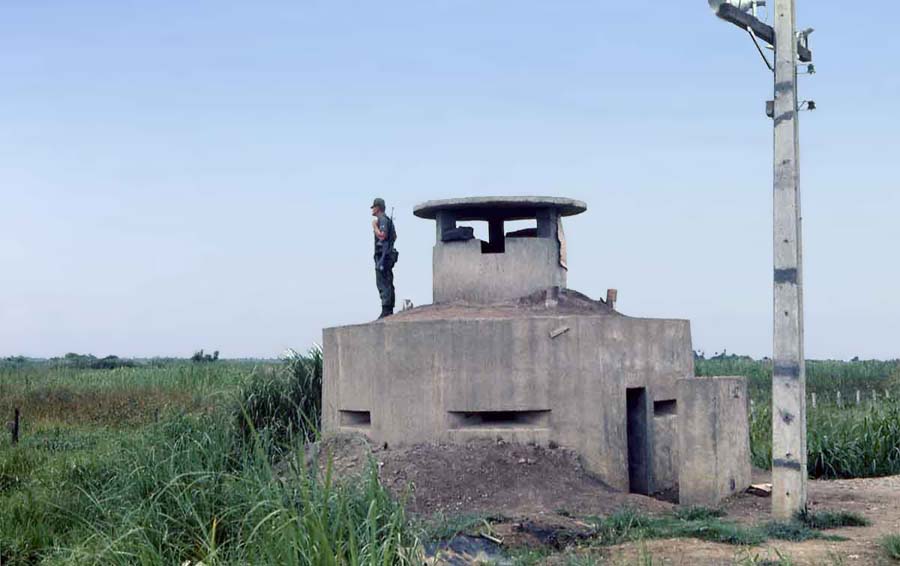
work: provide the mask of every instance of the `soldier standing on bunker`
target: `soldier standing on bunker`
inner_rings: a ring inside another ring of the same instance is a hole
[[[374,256],[376,275],[376,283],[382,303],[382,310],[379,319],[392,316],[395,305],[395,291],[393,281],[393,268],[398,258],[398,253],[394,248],[394,243],[396,239],[396,233],[393,220],[385,214],[385,201],[381,198],[376,198],[371,207],[372,214],[375,218],[372,223],[375,240]]]

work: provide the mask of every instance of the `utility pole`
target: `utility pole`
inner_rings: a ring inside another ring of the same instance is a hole
[[[757,7],[765,5],[765,0],[709,0],[710,5],[719,17],[747,31],[774,74],[774,102],[770,116],[774,122],[773,250],[774,254],[773,286],[774,292],[772,407],[772,513],[778,519],[788,519],[807,508],[807,461],[805,371],[803,329],[802,248],[799,179],[799,109],[797,90],[797,61],[810,62],[813,56],[808,47],[809,29],[798,44],[795,0],[774,0],[774,29],[755,17]],[[775,64],[771,65],[758,43],[760,39],[775,47]],[[816,107],[809,103],[809,109]]]
[[[795,0],[775,0],[774,175],[774,363],[772,388],[773,450],[773,479],[772,512],[778,518],[787,519],[807,508],[806,380],[805,376],[802,275],[802,235],[799,183],[799,123],[798,118],[796,13]]]

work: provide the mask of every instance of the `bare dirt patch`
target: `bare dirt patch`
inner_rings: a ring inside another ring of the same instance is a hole
[[[675,504],[651,498],[618,492],[587,474],[572,451],[489,441],[474,442],[466,445],[424,445],[400,448],[373,447],[361,435],[338,435],[326,438],[318,447],[318,464],[322,470],[330,458],[334,477],[350,480],[376,465],[383,484],[398,497],[405,497],[409,511],[418,516],[484,515],[496,517],[492,533],[504,541],[503,547],[541,547],[554,552],[544,560],[548,564],[569,564],[574,556],[614,564],[634,564],[652,557],[653,564],[756,564],[788,557],[790,564],[894,564],[879,547],[879,541],[885,534],[900,533],[900,476],[869,479],[809,482],[809,499],[811,511],[838,510],[856,512],[873,522],[870,526],[831,530],[826,533],[847,538],[843,541],[814,540],[799,542],[773,540],[756,547],[744,547],[687,539],[659,539],[602,548],[579,548],[581,531],[588,525],[581,518],[608,515],[625,507],[656,516],[674,510]],[[726,519],[747,525],[757,525],[769,521],[770,499],[744,494],[725,502]],[[769,482],[767,472],[755,471],[754,482]]]
[[[674,507],[671,503],[616,491],[586,472],[575,453],[561,448],[554,449],[496,441],[475,441],[464,445],[430,444],[393,448],[373,446],[361,435],[340,434],[327,437],[317,448],[319,469],[323,471],[330,460],[334,477],[357,476],[367,471],[370,461],[377,467],[382,482],[395,496],[406,499],[408,510],[417,515],[493,514],[508,517],[528,517],[534,515],[581,515],[604,514],[625,506],[647,512],[666,512]]]

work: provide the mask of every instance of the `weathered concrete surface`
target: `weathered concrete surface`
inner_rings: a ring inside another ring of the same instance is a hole
[[[521,238],[507,237],[505,241],[505,253],[482,253],[481,240],[439,242],[433,250],[433,303],[442,303],[458,301],[485,304],[515,299],[549,287],[566,287],[567,271],[560,264],[560,244],[556,238]]]
[[[414,214],[418,217],[428,219],[437,219],[439,212],[449,212],[458,220],[467,220],[484,219],[490,216],[498,215],[508,220],[534,218],[536,210],[545,209],[557,209],[562,216],[570,216],[582,213],[587,210],[587,206],[584,202],[568,198],[539,196],[489,196],[485,197],[468,197],[428,201],[414,206]]]
[[[578,451],[587,469],[611,486],[626,491],[629,487],[626,418],[626,389],[644,387],[651,402],[675,399],[677,380],[694,374],[689,322],[682,320],[635,319],[617,315],[544,315],[533,313],[503,318],[468,318],[457,315],[447,319],[397,320],[325,329],[323,345],[325,361],[323,423],[325,431],[341,431],[342,411],[354,411],[343,419],[378,443],[405,445],[438,441],[461,442],[474,438],[500,438],[517,442],[554,443]],[[669,421],[656,425],[656,417],[651,414],[650,444],[673,434]],[[652,475],[670,487],[667,475],[656,469]],[[369,412],[369,424],[360,424],[359,412]]]
[[[436,223],[436,243],[433,254],[433,303],[463,302],[481,304],[490,304],[518,298],[546,288],[566,286],[566,271],[564,253],[564,238],[559,228],[561,217],[578,214],[586,210],[586,204],[572,199],[552,197],[476,197],[425,202],[415,207],[414,212],[418,217],[434,219]],[[488,223],[489,240],[444,241],[444,235],[457,227],[457,221],[483,220]],[[504,224],[510,220],[534,219],[536,228],[528,234],[507,235]]]
[[[678,484],[679,453],[678,446],[678,415],[674,412],[660,411],[658,406],[654,411],[652,422],[652,442],[651,446],[652,468],[652,484],[656,493],[677,488]]]
[[[683,505],[715,506],[724,499],[747,488],[751,481],[748,403],[746,378],[741,377],[691,377],[677,381],[679,418],[678,427],[680,461],[679,472],[679,502]]]

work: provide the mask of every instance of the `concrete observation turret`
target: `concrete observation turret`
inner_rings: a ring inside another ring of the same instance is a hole
[[[475,197],[424,202],[414,208],[417,217],[436,220],[436,243],[433,256],[433,302],[438,303],[460,301],[478,304],[486,304],[519,298],[541,289],[566,286],[565,240],[562,228],[562,217],[580,214],[587,209],[585,203],[570,199],[550,197]],[[459,228],[458,222],[482,221],[488,224],[489,241],[476,240],[472,228]],[[535,226],[510,232],[505,231],[506,222],[523,220],[533,221]]]
[[[433,304],[410,309],[376,322],[324,329],[323,429],[327,432],[357,432],[391,446],[438,442],[455,443],[494,439],[568,448],[579,453],[585,468],[616,489],[646,494],[680,488],[682,503],[710,505],[750,484],[746,383],[740,378],[696,380],[690,328],[688,320],[633,318],[620,314],[610,305],[567,288],[566,244],[561,219],[587,210],[584,202],[556,197],[477,197],[424,202],[413,209],[416,216],[436,221],[436,242],[433,252]],[[487,222],[487,241],[476,238],[471,222]],[[528,226],[511,226],[524,220]]]

